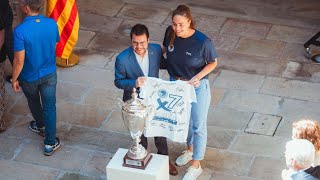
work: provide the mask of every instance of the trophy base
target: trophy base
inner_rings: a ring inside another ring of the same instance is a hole
[[[142,169],[144,170],[146,168],[152,157],[152,156],[149,152],[146,157],[142,159],[133,159],[131,158],[126,154],[123,159],[124,163],[123,161],[123,166],[125,167],[129,167],[133,168]]]

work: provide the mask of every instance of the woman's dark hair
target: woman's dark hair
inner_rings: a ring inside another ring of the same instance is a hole
[[[188,6],[184,5],[179,5],[172,13],[172,21],[174,17],[174,16],[178,15],[183,16],[187,18],[191,21],[190,26],[190,28],[195,29],[195,22],[194,22],[192,17],[190,8]],[[173,31],[169,34],[171,34],[170,45],[172,46],[176,36],[175,32],[172,30]]]
[[[138,35],[142,35],[146,34],[146,35],[149,40],[149,33],[148,29],[145,25],[141,24],[137,24],[133,26],[131,30],[130,35],[130,36],[132,40],[132,35],[134,34],[140,36]]]

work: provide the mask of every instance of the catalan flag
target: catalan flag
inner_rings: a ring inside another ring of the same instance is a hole
[[[59,30],[60,36],[60,40],[56,47],[57,64],[59,65],[58,63],[58,59],[61,60],[66,60],[66,66],[68,66],[68,61],[72,56],[72,51],[78,39],[79,23],[79,18],[78,11],[76,3],[76,0],[48,0],[47,3],[47,7],[46,14],[47,16],[56,20]],[[77,63],[73,64],[74,65]]]

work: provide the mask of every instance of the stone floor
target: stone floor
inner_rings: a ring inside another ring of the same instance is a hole
[[[27,125],[32,119],[24,95],[12,91],[10,84],[6,84],[7,95],[6,116],[10,128],[4,133],[0,134],[0,179],[69,179],[106,179],[105,167],[118,148],[129,148],[131,139],[122,122],[118,107],[114,103],[117,98],[121,97],[122,92],[113,85],[115,56],[130,44],[128,33],[132,25],[139,22],[147,25],[150,29],[152,42],[161,43],[166,28],[170,23],[170,12],[179,4],[187,4],[192,8],[197,27],[213,40],[220,56],[218,68],[211,74],[212,101],[208,118],[208,141],[205,159],[201,164],[206,169],[198,180],[280,180],[280,172],[285,166],[283,154],[285,144],[290,138],[292,122],[304,118],[320,120],[320,94],[320,66],[305,58],[303,44],[320,29],[320,1],[316,0],[267,0],[245,0],[241,1],[233,0],[202,0],[192,1],[172,0],[77,0],[81,24],[76,52],[80,55],[80,63],[73,68],[58,68],[57,112],[58,135],[62,140],[62,146],[52,157],[42,156],[42,138],[28,130]],[[170,157],[172,161],[184,150],[185,145],[170,142]],[[187,167],[178,168],[179,175],[170,179],[181,179]],[[161,77],[165,79],[169,76],[161,70]],[[150,151],[155,152],[154,144],[150,142]],[[313,46],[312,49],[319,52],[319,48]],[[6,69],[10,71],[9,62]]]

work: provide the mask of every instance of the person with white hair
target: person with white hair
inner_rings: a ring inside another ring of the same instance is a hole
[[[315,154],[315,149],[313,144],[309,141],[305,139],[293,139],[286,143],[286,150],[285,152],[286,164],[288,168],[282,171],[282,179],[285,180],[317,180],[318,178],[313,176],[306,171],[313,167],[311,166],[314,164]]]

